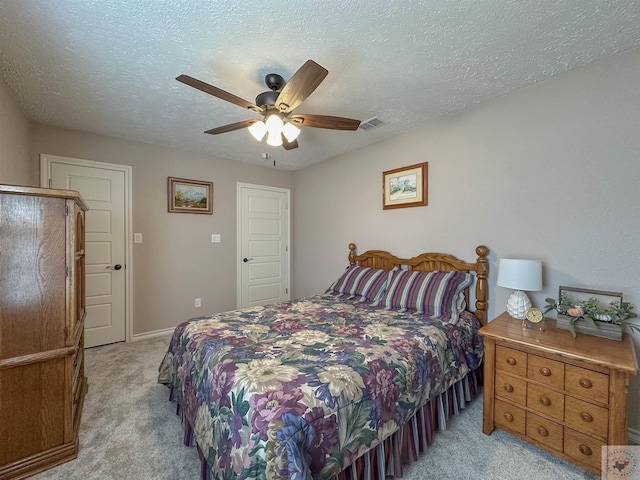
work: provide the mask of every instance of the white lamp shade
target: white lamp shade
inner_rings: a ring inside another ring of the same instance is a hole
[[[542,265],[540,261],[536,260],[512,259],[500,259],[499,263],[497,285],[502,287],[514,289],[515,290],[508,299],[507,306],[507,311],[512,318],[523,319],[527,310],[531,307],[531,303],[524,291],[538,291],[542,289]]]
[[[274,147],[283,145],[282,137],[282,134],[279,132],[275,133],[269,132],[267,135],[267,144]]]
[[[271,114],[266,120],[266,127],[271,136],[275,136],[275,133],[279,135],[282,131],[283,127],[283,122],[278,114]]]
[[[267,131],[267,127],[263,121],[258,121],[254,123],[248,128],[248,129],[251,134],[256,140],[261,141]]]
[[[288,142],[293,142],[298,136],[300,132],[300,129],[290,123],[286,123],[283,128],[282,132],[286,138]]]
[[[497,285],[502,287],[525,291],[538,291],[542,290],[542,266],[541,261],[537,260],[511,259],[500,259],[498,272]]]

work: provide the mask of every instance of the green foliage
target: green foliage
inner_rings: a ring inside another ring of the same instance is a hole
[[[640,333],[640,326],[626,320],[639,316],[630,310],[634,309],[634,305],[628,302],[621,302],[613,301],[604,307],[595,297],[591,297],[586,300],[578,301],[571,299],[566,292],[562,292],[559,302],[552,298],[545,298],[546,303],[544,313],[555,310],[560,314],[570,316],[571,320],[570,331],[574,337],[576,336],[573,324],[578,320],[582,318],[589,318],[595,321],[601,321],[598,316],[606,315],[610,317],[609,323],[620,325],[625,324],[632,330]],[[568,309],[581,307],[584,313],[578,316],[572,316],[568,314]]]

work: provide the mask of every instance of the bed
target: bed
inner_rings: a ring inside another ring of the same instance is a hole
[[[476,247],[477,260],[470,264],[448,254],[428,253],[405,259],[377,250],[358,254],[354,243],[349,245],[348,266],[325,293],[280,303],[194,318],[177,325],[159,369],[158,382],[167,386],[182,418],[185,444],[195,445],[201,458],[201,479],[381,480],[388,476],[402,477],[403,466],[417,459],[430,443],[435,430],[446,428],[446,421],[476,395],[481,379],[482,341],[476,332],[485,321],[487,306],[488,248]]]

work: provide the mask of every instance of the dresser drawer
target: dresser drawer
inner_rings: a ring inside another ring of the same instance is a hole
[[[526,398],[527,384],[524,379],[508,375],[502,371],[496,371],[495,388],[495,395],[498,397],[506,398],[521,405],[526,405]]]
[[[601,447],[606,443],[600,442],[593,438],[579,433],[568,428],[564,428],[564,453],[574,459],[578,461],[587,463],[600,471],[601,459]]]
[[[526,430],[525,426],[526,414],[525,410],[514,406],[508,403],[496,399],[495,404],[495,424],[501,428],[507,429],[524,435]]]
[[[573,339],[566,330],[558,329],[554,320],[549,320],[542,335],[532,335],[530,331],[521,328],[506,311],[480,328],[479,333],[485,341],[483,433],[490,435],[496,428],[504,430],[549,452],[565,459],[597,475],[601,473],[601,447],[609,442],[619,445],[627,442],[627,416],[629,375],[639,373],[632,338],[626,334],[618,341],[581,334]],[[522,399],[524,393],[526,398],[523,406]]]
[[[575,394],[586,399],[590,399],[606,405],[609,399],[609,376],[605,374],[582,368],[571,365],[566,365],[565,372],[565,390]]]
[[[526,436],[561,453],[563,450],[563,427],[559,424],[529,412],[526,412]]]
[[[500,346],[496,346],[496,369],[505,371],[511,374],[525,377],[527,370],[527,353]]]
[[[608,421],[609,411],[605,408],[601,407],[567,396],[565,399],[565,420],[566,424],[582,432],[599,438],[606,442],[608,434]]]
[[[527,388],[527,406],[532,409],[558,420],[558,421],[562,421],[564,416],[564,402],[565,398],[563,394],[552,391],[544,387],[536,385],[530,383]]]
[[[555,387],[563,390],[565,381],[564,363],[533,355],[529,355],[528,360],[527,377],[533,380]]]

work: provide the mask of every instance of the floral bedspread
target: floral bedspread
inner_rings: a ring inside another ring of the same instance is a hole
[[[359,456],[395,432],[424,404],[480,365],[483,351],[481,338],[476,334],[479,324],[472,314],[465,312],[456,326],[421,315],[385,310],[324,294],[287,302],[191,319],[177,326],[160,368],[158,382],[170,387],[194,433],[195,440],[207,462],[213,479],[326,479],[335,475]]]

